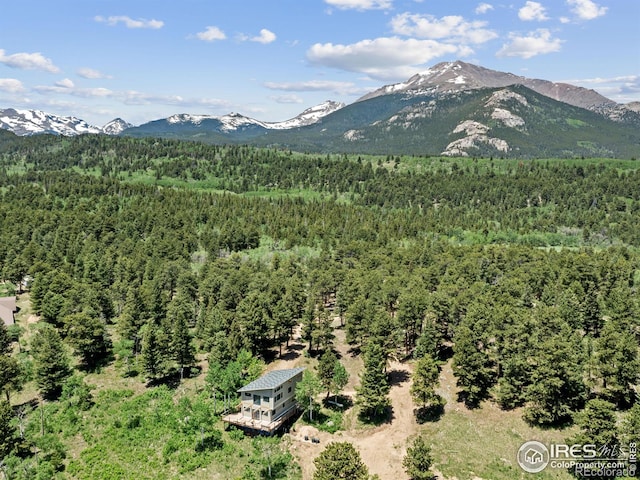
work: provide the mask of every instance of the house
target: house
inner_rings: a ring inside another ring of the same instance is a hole
[[[15,324],[14,312],[17,310],[16,305],[16,296],[10,297],[0,297],[0,317],[3,321],[5,326],[9,326]]]
[[[298,413],[299,409],[295,397],[296,384],[302,379],[303,368],[293,368],[291,369],[275,370],[268,373],[238,390],[241,399],[240,412],[223,417],[223,422],[251,431],[270,435],[278,430],[290,419]]]

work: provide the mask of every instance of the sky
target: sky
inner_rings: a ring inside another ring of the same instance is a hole
[[[640,0],[518,0],[505,2],[490,0],[111,0],[2,0],[0,11],[0,108],[34,109],[65,116],[75,116],[99,127],[117,116],[136,125],[178,113],[221,115],[235,112],[267,122],[284,121],[327,99],[351,104],[361,96],[384,85],[400,82],[440,62],[460,60],[500,71],[591,88],[620,103],[640,100]]]

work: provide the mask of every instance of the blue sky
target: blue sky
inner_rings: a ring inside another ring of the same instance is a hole
[[[118,116],[137,124],[178,113],[223,115],[233,111],[265,121],[283,121],[316,104],[328,99],[349,103],[381,85],[403,81],[439,62],[460,60],[529,77],[572,83],[593,89],[618,102],[640,101],[640,0],[517,0],[513,2],[461,0],[186,0],[6,0],[0,12],[0,107],[39,109],[60,115],[75,115],[99,126]]]

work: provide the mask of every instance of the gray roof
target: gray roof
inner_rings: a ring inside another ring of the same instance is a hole
[[[268,390],[273,389],[283,384],[305,370],[305,368],[299,367],[298,368],[278,370],[275,370],[266,374],[252,382],[239,389],[238,392],[242,392],[258,390]]]

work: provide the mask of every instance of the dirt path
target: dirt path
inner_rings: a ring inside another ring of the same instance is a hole
[[[291,449],[301,466],[304,480],[311,479],[315,470],[313,461],[324,449],[328,443],[333,441],[340,442],[347,441],[353,444],[360,453],[363,461],[368,467],[371,474],[378,474],[381,479],[408,480],[402,466],[402,461],[406,452],[406,445],[409,438],[419,431],[413,412],[414,406],[409,392],[412,365],[391,361],[388,370],[392,386],[389,395],[392,406],[392,419],[388,422],[376,427],[362,426],[356,420],[356,411],[354,407],[346,411],[344,416],[345,430],[332,435],[309,426],[304,426],[291,433],[292,443]],[[359,374],[362,369],[362,358],[353,354],[344,340],[344,329],[334,329],[336,350],[350,375],[350,380],[343,393],[354,398],[356,388],[359,383]],[[319,438],[320,444],[315,444],[303,440],[305,436]]]

